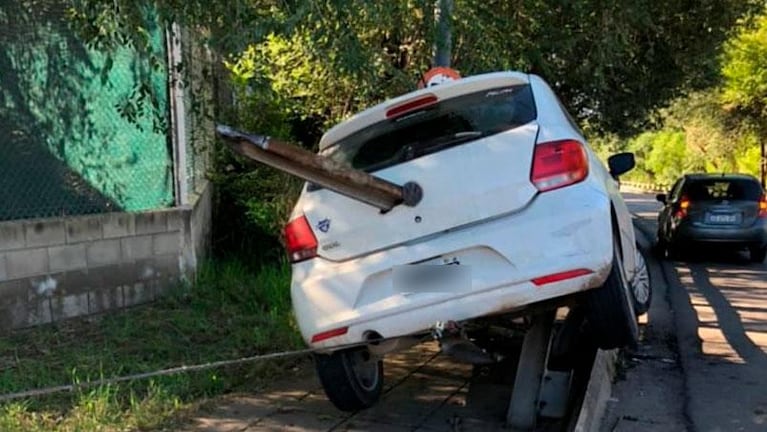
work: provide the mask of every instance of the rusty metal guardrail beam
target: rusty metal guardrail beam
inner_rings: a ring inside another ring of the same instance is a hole
[[[243,156],[280,170],[338,193],[375,207],[385,212],[400,204],[415,206],[420,202],[423,194],[421,187],[416,182],[409,182],[403,185],[399,185],[372,175],[360,170],[349,168],[333,160],[311,152],[291,144],[265,136],[238,131],[228,126],[220,125],[216,129],[217,134],[224,139],[232,150]]]

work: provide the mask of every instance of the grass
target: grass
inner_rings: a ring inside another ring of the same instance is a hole
[[[292,316],[289,294],[290,270],[288,264],[272,264],[253,269],[237,261],[204,265],[194,286],[176,287],[164,298],[153,304],[99,317],[74,320],[15,332],[0,339],[0,394],[7,393],[194,364],[299,348],[303,346]],[[300,359],[256,363],[105,386],[0,405],[0,431],[118,431],[163,429],[171,426],[211,397],[229,392],[252,389],[283,373]]]

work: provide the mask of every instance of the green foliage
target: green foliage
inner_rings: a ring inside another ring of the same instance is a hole
[[[623,137],[649,123],[645,116],[686,89],[709,86],[717,77],[716,53],[734,22],[752,6],[749,0],[703,0],[687,4],[669,0],[622,0],[617,2],[536,0],[504,1],[455,0],[450,23],[453,33],[452,65],[465,76],[488,71],[515,69],[539,74],[552,84],[587,130],[595,132],[609,131]],[[174,21],[190,28],[206,27],[210,45],[226,58],[236,95],[235,112],[225,120],[238,127],[294,141],[313,149],[322,130],[366,107],[415,88],[419,76],[430,67],[434,46],[440,43],[435,18],[435,0],[399,0],[381,3],[362,0],[314,0],[310,1],[238,0],[223,2],[196,0],[153,0],[151,4],[166,23]],[[301,185],[265,167],[252,168],[223,151],[217,152],[214,179],[220,192],[219,219],[237,230],[221,233],[221,248],[252,247],[262,251],[277,244],[280,228]],[[149,0],[71,0],[77,24],[100,45],[109,46],[109,40],[127,40],[134,44],[146,43],[140,20]]]
[[[733,23],[752,6],[749,0],[702,0],[691,4],[674,1],[563,2],[548,0],[499,1],[456,0],[451,21],[454,42],[453,65],[465,75],[510,68],[538,73],[554,84],[578,117],[599,128],[625,133],[641,123],[645,113],[674,96],[679,88],[708,86],[717,76],[715,53]],[[301,100],[312,113],[331,123],[361,107],[413,88],[416,79],[429,65],[438,32],[434,18],[434,0],[400,0],[389,2],[373,2],[362,0],[332,0],[279,2],[271,0],[240,0],[229,2],[157,0],[151,2],[166,22],[174,20],[188,26],[202,26],[210,29],[210,43],[224,54],[254,56],[268,60],[254,69],[267,68],[265,75],[284,98]],[[98,43],[107,47],[110,38],[141,44],[144,40],[139,19],[147,3],[130,0],[71,0],[79,26]]]
[[[724,78],[724,85],[723,100],[762,118],[767,118],[767,8],[765,11],[750,22],[746,22],[734,38],[728,41],[725,47],[722,70]]]
[[[625,178],[637,181],[669,183],[683,173],[692,172],[740,172],[758,176],[758,128],[747,118],[722,106],[720,90],[715,87],[706,91],[694,92],[673,101],[669,106],[657,114],[664,127],[646,132],[624,141],[610,135],[590,139],[597,148],[598,153],[607,155],[626,150],[635,152],[638,167]]]
[[[687,156],[688,154],[684,133],[668,131],[661,131],[661,132],[650,134],[649,139],[650,149],[645,162],[648,171],[653,173],[655,182],[670,184],[685,172],[694,171]],[[639,138],[647,136],[649,134],[642,134]]]

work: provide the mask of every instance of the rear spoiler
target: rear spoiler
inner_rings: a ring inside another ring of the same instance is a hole
[[[335,192],[377,208],[385,212],[401,204],[413,207],[419,203],[423,194],[421,187],[416,182],[408,182],[401,186],[359,170],[348,168],[335,161],[291,144],[265,136],[238,131],[228,126],[218,125],[215,130],[233,151],[247,158],[264,164],[318,185]]]

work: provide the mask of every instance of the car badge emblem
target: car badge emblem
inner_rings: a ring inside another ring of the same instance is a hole
[[[317,225],[317,227],[321,232],[326,233],[329,231],[330,227],[330,220],[328,219],[324,219],[320,221],[319,221]]]

